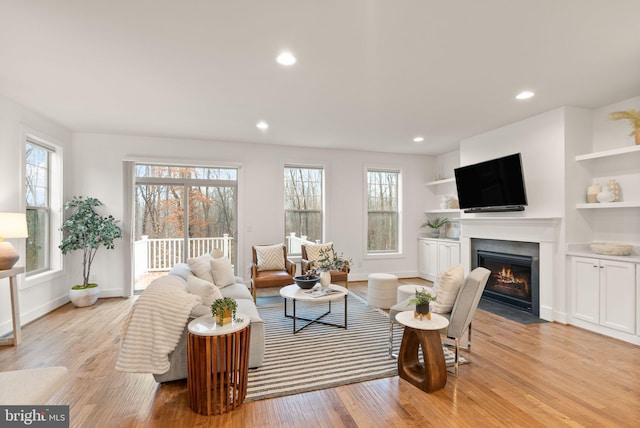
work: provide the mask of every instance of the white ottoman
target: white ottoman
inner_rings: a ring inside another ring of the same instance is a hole
[[[388,309],[396,303],[397,285],[398,278],[395,275],[383,273],[373,273],[368,276],[368,286],[367,301],[368,305],[384,309]]]
[[[433,291],[431,288],[423,285],[408,284],[404,285],[400,285],[397,290],[397,304],[407,299],[415,296],[416,290],[424,289]]]

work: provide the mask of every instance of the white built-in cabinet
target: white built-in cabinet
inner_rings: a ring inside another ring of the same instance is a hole
[[[635,334],[640,324],[638,316],[638,305],[636,277],[636,263],[625,262],[613,260],[585,257],[571,257],[572,286],[573,292],[573,318],[579,320],[586,321],[595,325],[631,334]]]
[[[419,276],[424,279],[431,281],[435,281],[439,273],[447,269],[460,263],[460,245],[458,241],[447,239],[425,238],[418,238],[418,245],[419,269]]]

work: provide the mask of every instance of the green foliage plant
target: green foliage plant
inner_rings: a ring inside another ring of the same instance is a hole
[[[415,297],[411,298],[408,302],[407,306],[414,305],[425,304],[435,300],[437,298],[429,292],[424,288],[419,289],[421,290],[416,289],[415,293]]]
[[[328,271],[340,271],[348,267],[352,263],[351,259],[343,256],[343,253],[337,254],[332,247],[328,249],[321,249],[319,253],[320,258],[311,264],[315,270]]]
[[[223,321],[225,313],[227,310],[231,312],[233,321],[243,321],[241,320],[236,320],[237,304],[236,300],[229,297],[225,297],[221,299],[217,299],[213,302],[211,306],[211,310],[212,316],[218,320],[220,325],[223,325]]]
[[[83,250],[83,284],[71,287],[75,290],[95,287],[95,284],[89,284],[90,270],[98,249],[103,246],[109,249],[113,249],[115,240],[122,237],[122,231],[116,219],[112,215],[102,216],[96,212],[95,208],[104,205],[98,199],[90,197],[74,196],[72,200],[65,203],[65,211],[70,210],[71,214],[64,222],[60,230],[63,232],[63,239],[59,247],[64,256],[76,250]]]
[[[444,218],[437,217],[432,220],[431,219],[427,219],[427,221],[420,226],[423,228],[428,227],[434,229],[438,229],[447,224],[448,222],[448,218],[444,217]]]

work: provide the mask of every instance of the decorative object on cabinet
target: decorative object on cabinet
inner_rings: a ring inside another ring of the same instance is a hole
[[[635,135],[635,144],[640,146],[640,111],[633,109],[623,111],[618,111],[610,113],[609,118],[611,120],[619,120],[626,119],[630,121],[633,131],[629,135],[631,136]]]
[[[626,256],[630,255],[633,247],[631,244],[619,243],[609,243],[595,242],[590,245],[593,252],[597,254],[605,255]]]
[[[598,193],[600,193],[602,189],[600,184],[595,183],[588,187],[587,192],[587,202],[590,203],[597,203],[597,197]]]
[[[603,203],[614,202],[615,196],[611,191],[609,187],[610,186],[604,186],[601,192],[597,194],[597,198],[596,196],[598,202]]]
[[[420,226],[423,227],[428,227],[432,229],[431,232],[432,237],[439,237],[440,235],[440,228],[448,223],[448,219],[446,217],[440,218],[441,217],[437,217],[432,220],[431,219],[427,219],[427,221]]]
[[[454,239],[458,239],[459,237],[460,230],[460,226],[459,222],[455,221],[451,222],[448,222],[445,227],[445,238]]]
[[[609,188],[611,192],[614,196],[613,202],[618,202],[620,199],[620,188],[619,183],[615,180],[612,179],[607,182]]]

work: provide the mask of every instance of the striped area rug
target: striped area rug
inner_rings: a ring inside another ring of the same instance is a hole
[[[368,306],[362,298],[350,292],[348,298],[348,328],[344,329],[320,324],[312,324],[294,335],[292,331],[292,319],[284,317],[284,306],[281,298],[258,299],[258,310],[265,323],[265,359],[263,367],[249,371],[246,402],[300,393],[397,375],[397,361],[388,356],[389,318],[386,312]],[[297,315],[311,317],[327,310],[327,303],[307,304],[297,301]],[[344,304],[341,300],[332,303],[332,313],[323,319],[341,325],[344,319]],[[402,335],[402,327],[396,326],[394,332],[394,351],[398,352]],[[453,364],[454,354],[450,349],[443,348],[448,366]],[[288,310],[291,314],[291,301]]]

